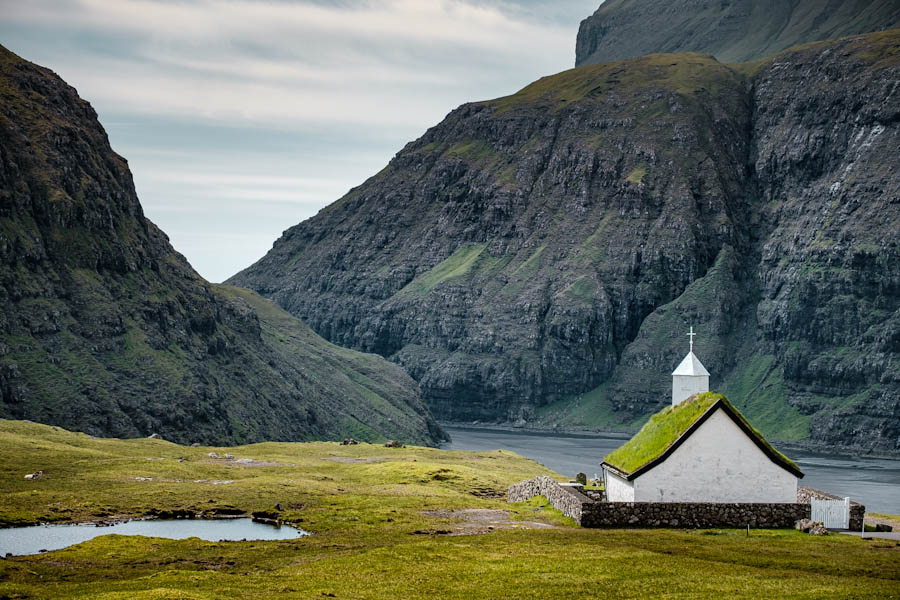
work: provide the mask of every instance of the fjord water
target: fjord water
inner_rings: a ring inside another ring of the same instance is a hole
[[[508,450],[537,461],[557,472],[572,477],[580,471],[591,477],[600,473],[600,465],[605,455],[622,445],[631,436],[620,434],[607,434],[594,436],[443,426],[454,440],[443,447],[456,450]],[[805,475],[800,484],[842,496],[849,496],[852,500],[864,504],[869,512],[900,514],[900,460],[892,459],[830,455],[797,450],[786,450],[786,454],[797,463]]]
[[[255,522],[249,518],[232,519],[194,520],[160,520],[130,521],[102,527],[91,525],[44,525],[6,529],[0,529],[0,556],[9,553],[16,555],[36,554],[42,550],[57,550],[101,536],[112,534],[181,539],[196,537],[210,541],[256,540],[279,540],[292,539],[308,535],[305,531],[288,526],[279,527]]]

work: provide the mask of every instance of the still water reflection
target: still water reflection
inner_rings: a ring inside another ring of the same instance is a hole
[[[10,552],[15,555],[34,554],[44,550],[56,550],[107,534],[131,535],[177,539],[196,537],[209,541],[258,540],[281,540],[298,538],[309,533],[289,526],[278,527],[254,522],[248,518],[234,519],[198,520],[164,520],[130,521],[106,527],[99,527],[92,525],[46,525],[5,529],[0,529],[0,556]]]

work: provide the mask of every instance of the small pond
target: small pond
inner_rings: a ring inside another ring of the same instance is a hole
[[[299,538],[310,533],[287,525],[281,527],[255,522],[249,518],[231,519],[197,520],[137,520],[99,527],[91,524],[75,525],[43,525],[5,529],[0,529],[0,556],[9,553],[16,555],[36,554],[43,550],[57,550],[101,536],[112,534],[179,539],[195,537],[211,541],[262,540],[282,540]]]

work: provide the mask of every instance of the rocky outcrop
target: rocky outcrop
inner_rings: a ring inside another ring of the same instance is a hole
[[[721,62],[743,62],[769,57],[795,45],[900,27],[900,5],[891,0],[832,0],[828,2],[813,0],[732,0],[716,3],[703,0],[605,0],[593,15],[581,22],[576,47],[576,66],[614,61],[655,53],[701,52],[714,55]]]
[[[267,295],[333,342],[388,356],[413,374],[435,414],[444,419],[521,422],[539,426],[629,428],[668,402],[671,370],[685,353],[689,325],[701,333],[695,349],[713,374],[712,387],[727,394],[766,436],[778,440],[809,440],[824,447],[892,452],[900,449],[900,376],[897,367],[900,316],[897,153],[900,73],[899,32],[893,31],[804,47],[756,65],[731,68],[700,54],[662,55],[583,67],[540,80],[512,96],[463,106],[399,153],[384,170],[311,219],[287,230],[265,257],[230,281]]]
[[[409,442],[435,443],[444,435],[421,403],[418,387],[400,368],[380,358],[336,348],[270,302],[246,290],[208,284],[171,247],[166,236],[143,215],[126,161],[113,152],[92,108],[51,71],[29,63],[0,47],[0,390],[0,418],[29,419],[99,435],[146,436],[155,432],[169,441],[227,444],[266,440],[339,439],[349,434],[372,441],[393,437]]]

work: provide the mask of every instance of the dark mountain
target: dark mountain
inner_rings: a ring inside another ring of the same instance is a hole
[[[278,308],[249,291],[208,284],[171,247],[166,236],[143,215],[126,161],[113,152],[91,106],[51,71],[28,63],[0,46],[0,310],[0,418],[29,419],[99,435],[132,436],[156,433],[175,441],[225,444],[265,440],[309,440],[353,435],[370,441],[393,437],[411,442],[435,443],[444,435],[421,403],[419,388],[400,368],[378,357],[335,347]]]
[[[335,343],[379,353],[406,367],[422,387],[427,402],[439,418],[458,420],[525,421],[544,426],[631,428],[670,400],[670,371],[687,351],[687,327],[699,329],[698,353],[713,374],[713,388],[725,392],[768,437],[879,451],[900,451],[900,93],[900,30],[807,46],[751,66],[729,67],[701,54],[660,55],[574,69],[542,79],[510,97],[464,105],[403,150],[383,170],[314,217],[286,231],[264,258],[230,280],[270,297]]]
[[[894,0],[605,0],[593,15],[582,21],[578,34],[576,50],[576,66],[602,63],[655,53],[696,52],[712,54],[721,62],[744,62],[768,57],[795,45],[900,27],[900,2]]]

